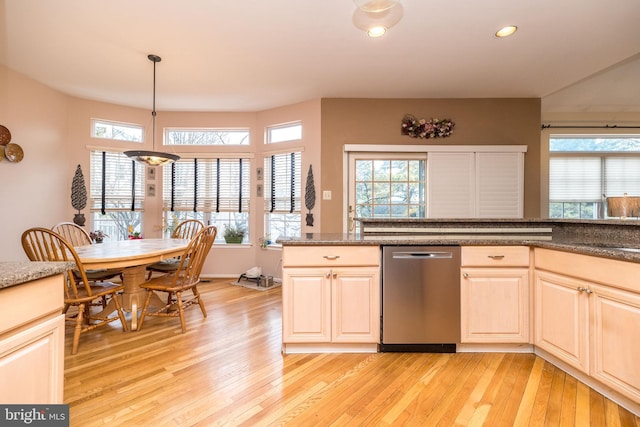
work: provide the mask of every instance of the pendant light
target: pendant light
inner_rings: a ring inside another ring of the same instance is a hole
[[[376,13],[384,11],[389,9],[395,6],[399,2],[396,0],[354,0],[354,2],[359,9],[366,12],[372,12]]]
[[[375,38],[380,37],[386,33],[388,29],[394,26],[402,19],[404,11],[402,4],[397,1],[385,0],[354,0],[358,6],[355,10],[352,17],[353,22],[356,27],[366,32],[369,37]]]
[[[176,161],[180,159],[179,155],[155,151],[155,124],[156,112],[155,108],[156,98],[156,64],[161,61],[161,57],[149,53],[148,59],[153,62],[153,98],[152,121],[152,147],[154,151],[135,150],[131,151],[125,151],[124,154],[130,158],[149,166],[160,166],[167,163]]]

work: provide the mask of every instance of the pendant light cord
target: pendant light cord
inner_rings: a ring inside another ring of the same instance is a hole
[[[156,127],[155,123],[156,115],[156,64],[162,60],[159,56],[150,54],[147,58],[152,61],[154,65],[153,66],[153,86],[152,109],[152,150],[155,151],[155,135]]]

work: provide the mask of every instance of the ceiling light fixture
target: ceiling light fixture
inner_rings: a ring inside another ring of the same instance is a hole
[[[156,96],[156,64],[161,61],[161,57],[149,53],[148,59],[153,62],[153,98],[152,121],[152,145],[153,151],[136,150],[123,152],[125,155],[134,160],[150,166],[160,166],[167,163],[176,161],[180,159],[179,155],[155,151],[155,140]]]
[[[354,0],[359,7],[354,11],[352,19],[355,26],[363,31],[367,32],[368,36],[374,38],[380,37],[385,34],[388,30],[399,22],[403,15],[403,5],[396,1],[386,0],[371,0],[367,2],[364,0],[361,1],[373,9],[376,8],[370,4],[377,4],[380,10],[376,11],[368,11],[360,7],[359,0]]]
[[[379,25],[381,26],[376,26],[372,27],[367,31],[367,35],[370,37],[375,38],[383,36],[386,33],[387,29],[385,26]]]
[[[373,12],[375,13],[384,11],[391,8],[395,6],[399,2],[396,0],[354,0],[354,2],[359,9],[368,12]]]
[[[517,26],[506,26],[498,30],[495,34],[495,36],[500,38],[507,37],[513,34],[517,31]]]

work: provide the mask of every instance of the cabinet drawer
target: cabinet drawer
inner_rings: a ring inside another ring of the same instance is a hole
[[[509,266],[516,266],[529,267],[529,255],[530,251],[529,247],[521,246],[463,246],[461,253],[461,262],[462,266],[500,267]]]
[[[379,266],[380,262],[380,250],[378,246],[284,246],[282,251],[283,261],[283,267],[305,267],[309,266],[320,267],[349,266]]]

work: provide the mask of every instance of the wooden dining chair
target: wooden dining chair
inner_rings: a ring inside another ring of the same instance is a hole
[[[47,261],[51,262],[68,261],[75,262],[78,279],[72,270],[66,273],[64,306],[63,310],[66,320],[75,322],[75,327],[73,341],[72,354],[76,354],[78,349],[80,334],[120,319],[124,331],[128,330],[123,311],[116,294],[124,290],[124,286],[111,283],[103,285],[96,289],[92,287],[81,261],[72,244],[65,239],[59,234],[46,228],[38,227],[26,230],[22,235],[21,240],[23,248],[28,258],[32,261]],[[112,313],[103,312],[91,313],[91,304],[104,296],[109,296],[113,300],[117,316],[108,316]],[[69,307],[77,307],[77,313],[69,313]]]
[[[72,222],[61,222],[51,227],[52,230],[60,235],[74,247],[93,244],[93,242],[88,232],[83,228]],[[123,277],[122,270],[114,269],[87,269],[85,272],[87,277],[94,287],[101,286],[104,282],[117,277],[118,277],[122,283]],[[101,305],[106,307],[106,297],[103,296]],[[81,280],[76,271],[73,272],[76,274],[76,280]]]
[[[139,321],[139,329],[141,329],[146,316],[173,317],[179,317],[183,334],[187,330],[184,316],[184,310],[191,305],[198,304],[204,316],[208,316],[196,285],[200,282],[200,274],[204,263],[216,237],[217,231],[216,226],[207,226],[196,234],[180,257],[178,269],[174,273],[154,278],[139,286],[147,290],[147,297]],[[161,307],[150,309],[151,299],[155,291],[168,293],[167,304]],[[188,290],[192,294],[185,295]]]
[[[170,238],[179,239],[191,239],[204,228],[204,224],[201,221],[193,219],[188,219],[178,224],[172,233]],[[151,279],[154,272],[162,273],[166,274],[173,273],[177,270],[180,263],[180,257],[175,257],[152,264],[147,267],[147,280]]]
[[[76,246],[88,245],[92,244],[92,240],[88,232],[83,228],[76,224],[72,222],[61,222],[51,227],[52,230],[60,235],[75,247]]]

